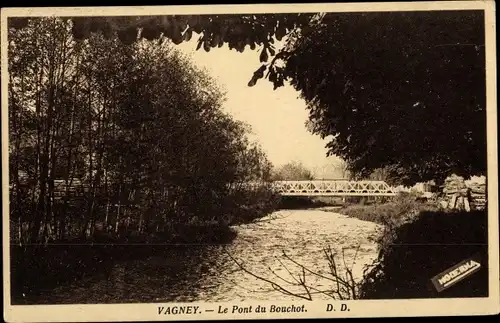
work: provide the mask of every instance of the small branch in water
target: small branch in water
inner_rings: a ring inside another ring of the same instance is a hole
[[[270,268],[272,267],[268,267],[269,271],[273,274],[278,278],[285,282],[286,283],[292,285],[296,285],[292,282],[289,282],[291,281],[285,279],[276,273],[275,271]]]
[[[252,276],[260,280],[270,283],[274,290],[279,291],[287,295],[294,296],[307,300],[312,300],[312,298],[310,297],[306,297],[299,294],[294,293],[286,289],[280,285],[268,279],[255,274],[249,271],[233,257],[226,249],[225,251],[228,255],[243,271]]]
[[[258,275],[248,270],[225,249],[224,250],[228,255],[238,266],[244,272],[262,281],[269,283],[273,289],[286,295],[293,296],[308,300],[312,300],[312,295],[322,294],[335,299],[336,297],[341,300],[348,299],[356,299],[357,295],[356,289],[357,285],[353,277],[352,268],[348,268],[345,256],[345,248],[342,249],[343,264],[346,271],[345,278],[340,277],[335,259],[335,254],[330,246],[323,248],[323,251],[328,262],[330,273],[332,277],[328,277],[312,270],[294,260],[282,249],[284,257],[300,268],[301,272],[295,276],[283,261],[277,258],[278,261],[291,277],[293,281],[285,278],[280,275],[270,267],[268,265],[268,270],[275,276],[282,281],[294,287],[300,287],[304,289],[304,293],[294,293],[281,285],[267,278]],[[335,284],[336,289],[328,290],[320,290],[307,284],[306,279],[306,272],[321,278],[329,280]],[[360,247],[358,247],[354,255],[354,259],[351,267],[353,267]]]
[[[303,265],[294,260],[285,253],[285,251],[282,251],[285,258],[287,259],[296,265],[304,269],[310,273],[322,278],[335,282],[335,279],[322,275],[307,268]]]
[[[303,277],[301,279],[300,275],[298,279],[297,279],[288,268],[287,266],[283,264],[283,262],[279,259],[277,259],[278,261],[281,265],[297,283],[296,286],[300,286],[304,289],[308,296],[309,297],[311,298],[310,287],[308,286],[307,285],[305,281],[305,272],[303,268],[302,269],[303,273]]]
[[[345,255],[345,250],[343,247],[342,252],[342,256],[344,265],[346,269],[346,279],[347,281],[346,288],[348,288],[353,298],[355,298],[356,294],[356,289],[355,291],[356,284],[353,277],[352,270],[355,260],[353,262],[353,263],[350,269],[346,264]],[[356,259],[359,248],[359,245],[357,249],[356,248],[355,258],[353,259]]]

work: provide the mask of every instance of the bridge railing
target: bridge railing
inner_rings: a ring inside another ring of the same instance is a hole
[[[283,196],[394,196],[398,193],[396,189],[390,186],[384,181],[370,181],[330,180],[288,181],[275,181],[271,182],[259,181],[234,184],[240,187],[253,188],[258,188],[264,186],[270,187],[279,194]],[[84,192],[88,190],[88,186],[79,181],[74,181],[67,191],[63,180],[55,180],[55,199],[69,195],[74,196],[82,196]]]
[[[383,181],[360,181],[338,180],[312,180],[310,181],[276,181],[272,183],[273,188],[277,190],[279,194],[286,196],[395,196],[397,193],[395,189]]]

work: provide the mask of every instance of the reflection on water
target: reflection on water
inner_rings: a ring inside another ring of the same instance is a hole
[[[338,264],[343,264],[341,249],[346,248],[344,262],[353,268],[354,277],[359,280],[362,276],[363,267],[371,262],[376,257],[376,245],[374,241],[380,228],[374,223],[362,221],[335,213],[316,210],[283,210],[274,213],[258,222],[236,227],[238,235],[230,245],[187,245],[165,246],[161,253],[145,258],[116,263],[105,273],[99,273],[49,291],[41,297],[43,303],[102,303],[212,301],[285,300],[293,298],[273,290],[269,283],[257,279],[241,270],[228,255],[231,255],[253,273],[277,282],[295,292],[301,292],[285,282],[293,282],[292,275],[302,272],[300,267],[283,257],[283,250],[292,259],[310,269],[323,275],[328,275],[328,264],[324,256],[322,248],[328,245],[339,252]],[[318,289],[328,289],[330,281],[315,275],[307,275],[307,283]],[[318,294],[312,299],[318,299],[328,297]],[[141,252],[132,248],[130,252]]]

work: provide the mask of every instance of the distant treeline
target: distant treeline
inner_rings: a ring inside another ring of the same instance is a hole
[[[240,184],[249,181],[267,181],[272,166],[260,148],[247,139],[247,126],[236,121],[221,110],[225,95],[211,79],[162,39],[154,41],[141,41],[126,46],[113,35],[94,34],[88,39],[76,42],[71,32],[71,22],[53,18],[32,18],[25,29],[9,29],[9,145],[11,238],[17,244],[40,244],[72,238],[87,240],[95,237],[97,232],[119,237],[135,234],[143,235],[169,232],[173,226],[195,224],[227,225],[265,215],[271,208],[272,194],[265,186],[248,188]]]

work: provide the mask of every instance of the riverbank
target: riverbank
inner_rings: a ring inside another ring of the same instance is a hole
[[[283,279],[294,282],[292,277],[302,275],[302,265],[316,273],[307,272],[307,281],[310,287],[329,291],[314,294],[313,300],[334,298],[331,281],[322,277],[330,277],[329,266],[323,249],[331,247],[341,276],[345,277],[347,267],[352,273],[359,291],[358,298],[365,299],[436,298],[445,297],[479,297],[488,295],[487,252],[487,212],[451,213],[421,212],[404,221],[400,218],[397,226],[382,225],[383,221],[365,221],[353,216],[340,214],[341,210],[325,207],[318,209],[290,209],[276,211],[255,221],[227,226],[196,228],[178,227],[177,231],[183,237],[164,240],[141,240],[136,237],[120,242],[65,243],[43,247],[11,247],[12,281],[12,304],[46,304],[152,302],[280,300],[297,300],[296,296],[287,295],[273,289],[269,283],[248,273],[279,283],[286,289],[296,294],[305,293],[301,286],[284,283]],[[480,255],[482,268],[465,281],[438,294],[430,282],[430,278],[455,264],[476,254]],[[371,205],[377,212],[389,206]],[[241,269],[234,260],[241,264],[248,272]]]
[[[338,214],[316,210],[280,210],[251,223],[232,226],[235,236],[228,243],[163,245],[157,244],[99,245],[51,246],[42,257],[50,257],[51,263],[58,264],[57,275],[41,271],[37,277],[45,282],[49,274],[54,278],[52,286],[40,286],[36,292],[18,277],[18,281],[24,286],[24,295],[20,292],[13,300],[14,304],[75,304],[147,302],[232,301],[268,300],[297,300],[297,298],[275,291],[270,284],[243,272],[230,257],[233,257],[253,273],[279,282],[286,288],[298,293],[305,292],[298,287],[284,283],[275,275],[291,280],[287,268],[294,276],[302,273],[301,267],[286,259],[283,252],[293,260],[321,274],[328,274],[328,263],[324,256],[323,248],[331,246],[341,267],[341,274],[344,275],[344,263],[351,268],[356,280],[360,281],[364,268],[376,258],[377,251],[376,240],[380,226],[370,222],[362,221]],[[307,282],[316,288],[333,289],[330,280],[307,273]],[[315,299],[332,300],[328,295],[313,293]],[[76,270],[82,273],[77,277],[63,277],[67,272],[73,275]],[[46,260],[32,255],[30,259]],[[76,263],[72,268],[67,263]]]
[[[384,232],[383,239],[379,241],[380,253],[372,269],[365,278],[361,290],[361,298],[366,299],[442,298],[459,297],[488,297],[488,216],[486,211],[459,212],[448,213],[423,211],[414,220],[402,224],[392,230]],[[441,292],[437,291],[431,282],[431,278],[463,261],[478,256],[481,268],[470,276],[447,289]]]
[[[127,224],[123,221],[117,230],[107,230],[103,221],[96,221],[91,234],[84,237],[75,229],[63,239],[51,240],[46,243],[21,245],[15,240],[10,247],[11,270],[11,296],[13,304],[35,304],[39,302],[50,302],[51,298],[44,300],[41,296],[54,289],[74,284],[79,281],[96,277],[107,277],[113,271],[117,264],[122,264],[126,267],[135,263],[141,263],[153,257],[164,259],[167,265],[172,260],[174,268],[179,260],[174,255],[187,246],[197,250],[197,246],[226,245],[232,242],[237,234],[233,226],[252,222],[272,212],[277,204],[275,194],[263,187],[234,197],[230,205],[218,206],[220,213],[201,210],[195,215],[191,213],[187,219],[172,218],[159,226],[149,225],[140,230],[138,223]],[[180,270],[185,273],[193,271],[202,261],[195,256],[192,264],[188,264]],[[11,221],[11,232],[16,233],[16,221]],[[89,295],[87,302],[91,303],[96,300],[96,296]],[[115,295],[116,300],[122,300],[121,295]],[[79,222],[70,227],[79,228]],[[169,266],[164,272],[170,273]],[[137,218],[141,218],[137,210]],[[64,301],[56,299],[55,302]]]
[[[389,203],[366,205],[349,205],[334,211],[359,219],[384,225],[382,233],[377,241],[379,254],[364,278],[360,290],[362,299],[442,298],[453,297],[488,297],[488,240],[487,211],[457,212],[438,211],[435,205],[416,201],[410,197],[401,196]],[[481,269],[470,277],[441,292],[437,292],[430,279],[445,270],[473,256],[478,256],[481,261]]]
[[[104,278],[109,274],[116,263],[142,260],[154,256],[164,257],[167,263],[176,250],[191,246],[229,244],[236,236],[236,231],[228,225],[203,223],[205,224],[188,224],[171,226],[168,232],[153,234],[119,236],[103,232],[97,233],[90,239],[68,239],[45,245],[30,245],[22,246],[12,245],[10,249],[11,269],[11,296],[13,304],[25,304],[45,302],[41,296],[49,290],[97,275]]]
[[[438,209],[436,205],[429,203],[418,201],[411,194],[402,194],[384,203],[360,204],[347,204],[335,211],[364,221],[368,221],[387,226],[397,226],[419,214],[420,212],[429,211],[437,211]]]

